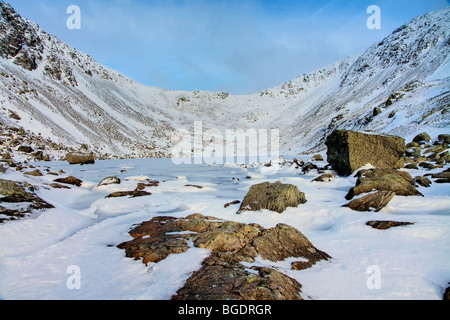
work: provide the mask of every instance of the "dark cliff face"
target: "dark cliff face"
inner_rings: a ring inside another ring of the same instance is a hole
[[[0,56],[7,59],[13,59],[14,63],[28,70],[34,70],[38,67],[38,62],[42,59],[43,47],[41,38],[40,38],[37,30],[37,26],[33,25],[16,13],[14,9],[10,5],[5,2],[0,2]]]

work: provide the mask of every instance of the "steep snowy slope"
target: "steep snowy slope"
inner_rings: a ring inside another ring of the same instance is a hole
[[[374,45],[361,55],[355,55],[310,74],[301,76],[280,86],[248,95],[234,96],[225,93],[172,91],[144,86],[96,62],[88,55],[78,51],[40,29],[38,25],[19,16],[11,6],[2,1],[0,8],[0,117],[1,123],[19,126],[64,145],[76,147],[85,144],[98,154],[122,157],[163,157],[171,155],[172,145],[170,138],[175,130],[184,128],[192,130],[194,121],[203,121],[203,130],[213,128],[223,132],[227,129],[279,129],[281,152],[291,154],[323,148],[324,137],[335,128],[347,128],[399,134],[407,138],[421,131],[428,131],[433,135],[445,132],[449,126],[449,94],[450,12],[448,8],[419,17],[397,30],[381,42]],[[11,111],[20,116],[20,120],[10,118]]]

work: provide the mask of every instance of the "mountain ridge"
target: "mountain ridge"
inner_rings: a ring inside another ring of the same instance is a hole
[[[324,67],[314,72],[302,75],[283,84],[247,95],[230,95],[224,92],[179,91],[148,87],[96,62],[88,55],[73,48],[42,30],[37,24],[20,17],[9,4],[3,1],[0,5],[0,81],[2,85],[0,92],[0,121],[5,125],[22,127],[61,144],[75,148],[87,145],[91,151],[104,158],[117,157],[125,158],[170,157],[173,145],[170,140],[172,133],[180,129],[192,130],[194,121],[202,121],[205,129],[261,129],[280,128],[280,153],[293,154],[323,150],[325,137],[335,129],[369,130],[398,135],[408,138],[424,130],[430,130],[433,135],[445,133],[450,123],[448,110],[450,102],[449,85],[450,7],[417,17],[365,51]],[[19,115],[20,120],[10,118],[11,111]]]

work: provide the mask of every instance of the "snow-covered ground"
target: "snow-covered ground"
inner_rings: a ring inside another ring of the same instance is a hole
[[[128,233],[132,226],[157,216],[168,215],[180,218],[195,213],[246,223],[256,222],[267,228],[283,223],[293,226],[306,235],[313,245],[332,256],[332,260],[321,262],[309,269],[298,271],[290,270],[290,261],[273,263],[259,259],[254,263],[276,266],[279,270],[296,279],[303,285],[302,296],[306,299],[440,299],[450,279],[450,192],[448,185],[433,183],[430,188],[419,188],[424,197],[395,197],[380,213],[358,213],[342,206],[348,202],[344,197],[357,179],[353,177],[338,177],[330,182],[311,182],[319,174],[314,170],[305,175],[298,169],[288,166],[283,167],[273,175],[266,175],[259,166],[219,165],[174,165],[170,159],[100,160],[94,165],[70,166],[65,162],[40,163],[41,171],[47,166],[54,172],[62,170],[85,181],[82,186],[69,189],[53,189],[44,185],[57,177],[51,175],[24,178],[22,173],[9,171],[1,178],[13,180],[25,180],[40,187],[37,194],[56,207],[29,218],[0,224],[0,297],[6,299],[170,299],[209,253],[206,249],[193,248],[182,254],[174,254],[159,263],[146,265],[125,257],[125,251],[116,247],[119,243],[132,239]],[[234,205],[224,208],[224,204],[236,200],[242,201],[250,186],[264,181],[290,183],[298,186],[306,195],[307,203],[296,208],[290,208],[281,214],[267,211],[236,214],[238,206]],[[105,198],[110,192],[133,190],[139,182],[148,178],[160,181],[159,186],[146,188],[153,195],[137,198]],[[389,220],[413,222],[412,225],[381,231],[365,225],[369,220]],[[119,185],[97,186],[102,179],[109,176],[118,176],[123,182]],[[438,169],[431,171],[407,170],[413,176],[442,171]],[[81,280],[79,289],[71,287],[77,269]],[[202,189],[184,186],[188,184],[201,185]]]

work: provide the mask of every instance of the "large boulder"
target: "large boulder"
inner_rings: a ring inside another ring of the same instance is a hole
[[[346,130],[337,130],[328,136],[326,141],[328,162],[337,173],[346,176],[350,175],[358,169],[369,163],[378,168],[394,168],[397,163],[406,151],[405,143],[405,139],[395,136],[381,135],[357,132]]]
[[[375,190],[380,191],[387,191],[392,192],[396,195],[401,196],[424,196],[416,189],[414,180],[410,174],[404,171],[400,171],[393,169],[369,169],[359,171],[357,176],[358,176],[355,187],[351,188],[346,196],[346,200],[350,200],[354,197],[364,193],[370,193]]]
[[[299,191],[297,186],[289,184],[283,184],[279,182],[272,183],[266,182],[252,186],[243,200],[237,213],[240,213],[244,211],[258,211],[262,209],[265,209],[281,213],[286,210],[287,207],[296,207],[300,204],[306,203],[306,198],[304,193]]]
[[[345,206],[350,208],[355,211],[371,211],[378,212],[386,206],[389,202],[395,195],[395,193],[391,191],[379,191],[375,193],[370,193],[360,198],[353,200]]]
[[[76,152],[71,152],[66,155],[66,160],[71,164],[93,164],[95,163],[95,159],[94,154],[88,154]]]

